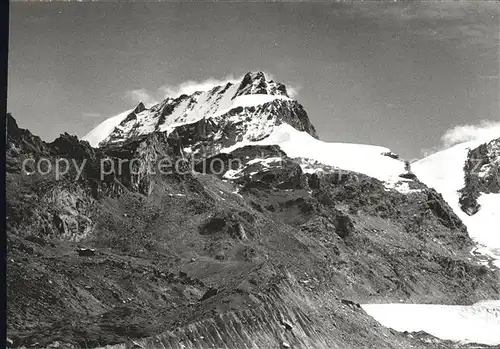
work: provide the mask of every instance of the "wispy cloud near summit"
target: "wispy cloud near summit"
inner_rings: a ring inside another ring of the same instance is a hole
[[[198,91],[207,91],[218,85],[223,85],[229,82],[233,84],[238,83],[243,79],[243,76],[235,77],[232,73],[222,78],[210,77],[206,79],[198,81],[196,80],[188,80],[175,85],[170,85],[168,84],[160,86],[156,91],[149,91],[143,88],[139,89],[127,90],[125,93],[125,99],[134,104],[142,102],[149,107],[168,97],[177,97],[184,94],[190,95]],[[285,83],[288,93],[291,98],[296,98],[301,87],[300,85],[291,83]],[[269,80],[279,81],[270,73],[264,72],[265,76]]]
[[[220,85],[228,83],[226,82],[236,83],[242,79],[240,78],[236,78],[232,75],[229,75],[222,79],[211,77],[201,81],[189,80],[181,83],[177,85],[165,85],[160,87],[159,90],[163,93],[165,97],[175,97],[184,94],[190,95],[191,94],[198,91],[207,91],[215,86]]]
[[[474,125],[475,124],[462,125],[456,126],[448,130],[441,138],[444,146],[446,148],[454,145],[460,143],[477,140],[487,140],[495,138],[500,136],[500,121],[491,121],[485,120],[478,124]]]
[[[440,145],[430,149],[424,149],[420,152],[424,158],[435,153],[451,147],[457,144],[472,141],[482,141],[486,142],[495,138],[500,137],[500,121],[484,120],[477,124],[467,124],[454,126],[446,131],[442,136]]]
[[[129,90],[125,91],[125,99],[135,104],[142,102],[148,107],[155,104],[168,97],[177,97],[183,94],[189,95],[198,91],[207,91],[215,86],[227,83],[228,82],[235,83],[240,81],[232,75],[229,75],[222,79],[211,77],[201,81],[189,80],[176,85],[162,85],[155,91],[149,91],[143,88],[139,89]]]
[[[141,102],[145,104],[148,107],[157,103],[158,103],[157,98],[152,94],[145,89],[136,89],[132,90],[127,90],[125,93],[125,98],[129,101],[134,102],[132,103],[137,104]]]

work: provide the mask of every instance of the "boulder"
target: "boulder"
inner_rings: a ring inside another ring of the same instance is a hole
[[[340,213],[335,217],[334,224],[336,229],[336,233],[342,238],[344,239],[345,238],[355,230],[354,225],[350,217],[347,215]]]

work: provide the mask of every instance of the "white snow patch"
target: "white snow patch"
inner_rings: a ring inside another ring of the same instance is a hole
[[[243,95],[236,97],[231,105],[219,114],[223,114],[232,109],[239,107],[247,107],[260,105],[271,102],[275,100],[282,100],[291,101],[291,99],[285,96],[280,95],[260,94],[252,94],[248,95]]]
[[[244,197],[238,192],[238,190],[234,191],[232,193],[242,198]]]
[[[282,162],[282,158],[278,157],[270,157],[268,158],[256,158],[251,160],[242,168],[237,170],[233,169],[227,171],[223,176],[224,179],[235,179],[239,177],[246,168],[251,165],[259,163],[265,168],[269,167],[272,163],[278,162]],[[258,172],[260,171],[255,171],[247,174],[252,175],[259,173]]]
[[[365,304],[361,306],[367,313],[384,326],[388,327],[401,332],[406,331],[411,332],[424,331],[434,336],[444,340],[471,342],[490,345],[500,345],[500,301],[487,301],[471,306],[434,305],[428,304]]]
[[[489,306],[500,307],[500,300],[486,300],[484,301],[480,301],[476,303],[473,304],[475,305]]]
[[[281,162],[283,159],[280,157],[272,157],[268,158],[257,158],[253,159],[247,163],[247,165],[251,165],[259,162],[264,166],[268,166],[272,163],[277,162]]]
[[[403,194],[408,194],[412,193],[421,192],[421,190],[419,189],[411,189],[409,185],[410,180],[404,179],[399,179],[395,182],[391,181],[387,181],[385,185],[387,189],[393,189]]]
[[[234,179],[238,178],[238,175],[243,171],[241,170],[236,170],[230,169],[232,170],[228,170],[223,176],[223,178],[228,179]]]
[[[130,110],[126,111],[115,116],[107,119],[93,129],[86,135],[81,139],[89,142],[92,147],[98,147],[99,143],[109,136],[109,135],[115,128],[117,126],[135,109]]]
[[[308,174],[312,174],[318,172],[324,171],[323,169],[319,168],[312,168],[305,165],[301,165],[302,172]]]

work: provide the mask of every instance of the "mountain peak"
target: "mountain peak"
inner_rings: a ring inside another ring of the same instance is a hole
[[[133,112],[137,114],[138,113],[142,112],[142,111],[146,110],[146,108],[144,104],[142,103],[144,102],[140,102],[136,107]]]
[[[281,95],[289,98],[286,88],[284,84],[267,79],[265,75],[261,70],[256,72],[249,72],[245,74],[239,86],[238,91],[235,96],[236,97],[241,95],[252,94],[258,94]]]
[[[274,127],[282,123],[286,123],[299,130],[309,132],[313,137],[317,137],[316,133],[308,118],[307,114],[299,103],[289,97],[285,85],[267,78],[263,71],[247,72],[239,83],[229,82],[215,86],[207,91],[199,91],[188,95],[184,94],[175,98],[169,97],[150,108],[145,107],[142,101],[135,109],[104,121],[82,139],[88,140],[94,146],[113,143],[120,143],[132,138],[156,132],[171,132],[180,126],[193,124],[205,120],[221,130],[230,124],[239,129],[239,134],[235,136],[234,141],[257,139],[268,136]]]
[[[259,71],[253,72],[254,71],[249,71],[244,75],[243,80],[247,79],[254,80],[259,80],[266,79],[265,73],[263,71]]]

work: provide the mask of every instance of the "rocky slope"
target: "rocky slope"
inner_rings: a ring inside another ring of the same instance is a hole
[[[258,73],[249,73],[239,85],[227,86],[228,94],[220,86],[208,92],[169,99],[150,109],[138,108],[111,128],[112,120],[90,135],[102,145],[96,149],[66,133],[50,144],[17,127],[13,118],[8,116],[7,220],[8,258],[8,331],[14,347],[133,347],[135,342],[146,348],[405,348],[452,347],[456,344],[438,341],[429,344],[426,336],[407,336],[380,326],[359,307],[359,303],[398,302],[469,304],[499,295],[498,269],[481,264],[481,260],[470,253],[474,246],[463,223],[439,193],[408,174],[403,161],[386,148],[354,145],[330,144],[337,152],[330,159],[306,156],[291,145],[297,137],[317,146],[314,129],[299,102],[288,99],[284,85],[266,80]],[[43,175],[33,162],[23,169],[23,160],[46,158]],[[70,159],[66,174],[58,176],[55,170],[60,158]],[[251,96],[252,105],[230,104],[221,101]],[[254,96],[274,96],[272,100],[255,104]],[[375,160],[385,164],[386,174],[371,166]]]

